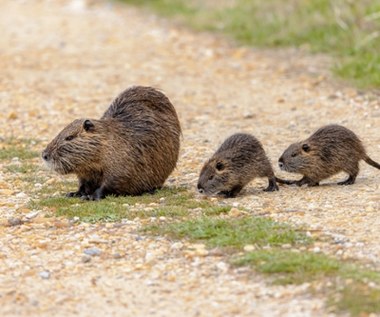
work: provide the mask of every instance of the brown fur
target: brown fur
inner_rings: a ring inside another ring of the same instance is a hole
[[[303,175],[302,179],[298,181],[284,181],[284,183],[291,184],[314,186],[319,185],[320,181],[343,171],[347,173],[350,177],[345,181],[337,183],[343,185],[349,185],[354,183],[359,171],[359,161],[362,160],[375,167],[380,169],[380,165],[372,160],[368,157],[360,139],[350,130],[342,126],[336,125],[328,125],[319,129],[307,139],[301,142],[294,143],[288,147],[279,159],[279,165],[282,170]]]
[[[108,109],[99,120],[89,119],[77,119],[63,129],[42,153],[43,160],[60,174],[77,174],[79,181],[79,188],[77,192],[70,193],[67,195],[97,200],[103,198],[107,195],[139,195],[146,192],[151,192],[161,187],[176,165],[179,153],[181,128],[175,109],[166,96],[153,88],[137,86],[128,89],[121,93],[111,104]]]
[[[201,171],[197,187],[200,192],[209,195],[221,194],[230,197],[236,196],[241,190],[247,184],[256,177],[267,177],[269,181],[269,186],[264,191],[273,191],[278,189],[272,167],[260,142],[252,135],[239,133],[228,137],[211,158],[205,163]]]

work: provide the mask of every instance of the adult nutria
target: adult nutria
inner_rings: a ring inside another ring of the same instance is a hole
[[[63,129],[47,147],[42,154],[44,161],[54,170],[61,174],[76,174],[79,181],[79,189],[66,195],[70,197],[79,197],[83,199],[98,200],[103,198],[107,195],[138,195],[161,188],[165,181],[176,165],[179,153],[181,129],[175,109],[167,97],[162,93],[150,87],[137,86],[128,89],[121,93],[111,104],[108,109],[99,120],[91,119],[77,119]]]
[[[367,154],[362,143],[355,133],[345,127],[338,125],[327,125],[319,129],[307,139],[301,142],[294,143],[288,147],[279,159],[279,166],[282,170],[293,173],[298,173],[303,175],[303,179],[296,181],[282,181],[287,184],[296,184],[299,186],[306,184],[309,186],[318,186],[320,181],[336,174],[342,171],[346,172],[349,176],[347,180],[337,183],[340,185],[350,185],[354,183],[359,171],[359,161],[362,160],[376,168],[380,169],[380,165],[371,159]]]
[[[205,163],[201,171],[197,187],[199,192],[208,195],[213,195],[220,194],[229,197],[235,197],[241,190],[247,184],[256,177],[267,177],[269,181],[269,186],[263,191],[274,191],[278,189],[272,167],[260,142],[253,136],[249,134],[238,133],[233,135],[226,139],[223,143],[210,159]]]

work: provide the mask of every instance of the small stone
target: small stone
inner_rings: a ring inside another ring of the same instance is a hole
[[[122,257],[123,256],[119,253],[115,253],[112,255],[114,259],[121,259]]]
[[[232,205],[233,207],[237,208],[239,206],[239,202],[233,202]]]
[[[38,216],[39,212],[40,211],[33,211],[25,215],[26,219],[30,220]]]
[[[158,218],[160,219],[158,220],[162,221],[166,221],[166,217],[162,216]]]
[[[87,250],[86,248],[83,252],[87,255],[92,256],[98,256],[103,252],[100,249],[96,248],[89,248]]]
[[[165,202],[165,198],[163,197],[159,199],[159,203],[162,204]]]
[[[247,212],[240,210],[239,209],[234,207],[235,208],[231,208],[231,209],[228,213],[229,216],[232,217],[238,217],[244,215],[248,214],[247,213]]]
[[[91,261],[91,256],[89,255],[84,255],[83,257],[82,255],[81,262],[83,263],[87,263]]]
[[[156,255],[154,253],[150,252],[146,252],[145,257],[145,262],[150,263],[154,262],[156,258]]]
[[[221,271],[223,272],[227,272],[228,270],[228,264],[225,264],[227,263],[220,261],[222,262],[218,262],[216,265],[216,268]]]
[[[172,244],[170,248],[172,250],[179,250],[183,248],[183,243],[179,242],[176,242]]]
[[[321,251],[322,250],[318,247],[314,247],[312,251],[315,253],[320,253]]]
[[[281,247],[284,249],[290,249],[291,248],[291,244],[283,244]]]
[[[23,222],[20,218],[16,218],[12,217],[13,218],[9,218],[8,221],[8,225],[11,226],[18,226],[23,224]]]
[[[243,251],[250,252],[251,252],[255,250],[256,249],[254,245],[245,245],[243,249],[245,250]]]
[[[49,279],[51,275],[49,271],[41,271],[40,273],[39,271],[39,276],[43,279]]]
[[[19,198],[23,198],[27,197],[27,194],[23,193],[25,192],[21,192],[15,195],[17,196],[15,197]]]

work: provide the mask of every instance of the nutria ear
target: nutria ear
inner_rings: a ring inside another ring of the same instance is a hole
[[[310,150],[310,146],[307,144],[303,144],[302,146],[302,150],[306,152],[309,152]]]
[[[94,128],[94,124],[89,120],[85,120],[83,124],[83,127],[85,130],[86,131],[92,130]]]

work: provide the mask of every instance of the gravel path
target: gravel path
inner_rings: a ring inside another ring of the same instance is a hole
[[[304,138],[321,125],[334,122],[349,126],[362,137],[371,157],[380,161],[380,109],[378,99],[372,95],[359,93],[354,89],[333,83],[327,70],[329,62],[327,58],[304,56],[294,51],[268,52],[235,47],[224,40],[211,35],[194,33],[132,8],[92,0],[88,6],[83,1],[14,1],[0,0],[0,124],[1,138],[17,137],[41,140],[45,144],[63,127],[75,117],[99,117],[116,94],[133,84],[150,85],[162,89],[177,108],[183,127],[183,145],[178,167],[173,176],[176,184],[184,184],[193,190],[202,163],[228,135],[238,131],[249,132],[260,138],[274,164],[289,143]],[[309,285],[291,286],[270,286],[259,276],[230,268],[221,256],[206,254],[195,245],[175,243],[163,238],[148,238],[137,235],[138,220],[122,224],[74,224],[65,219],[40,217],[27,209],[28,196],[21,191],[19,183],[0,170],[0,216],[4,225],[6,217],[23,213],[34,220],[16,227],[0,226],[0,316],[92,316],[97,313],[110,316],[326,316],[323,294],[311,296],[305,291]],[[332,235],[335,243],[321,243],[315,247],[338,256],[360,258],[380,266],[380,193],[379,171],[363,163],[361,172],[354,186],[342,187],[330,184],[342,175],[317,188],[282,187],[279,193],[263,193],[265,180],[254,181],[240,197],[227,201],[248,208],[255,214],[269,215],[273,218],[305,225],[313,232]],[[85,248],[98,255],[85,256]]]

